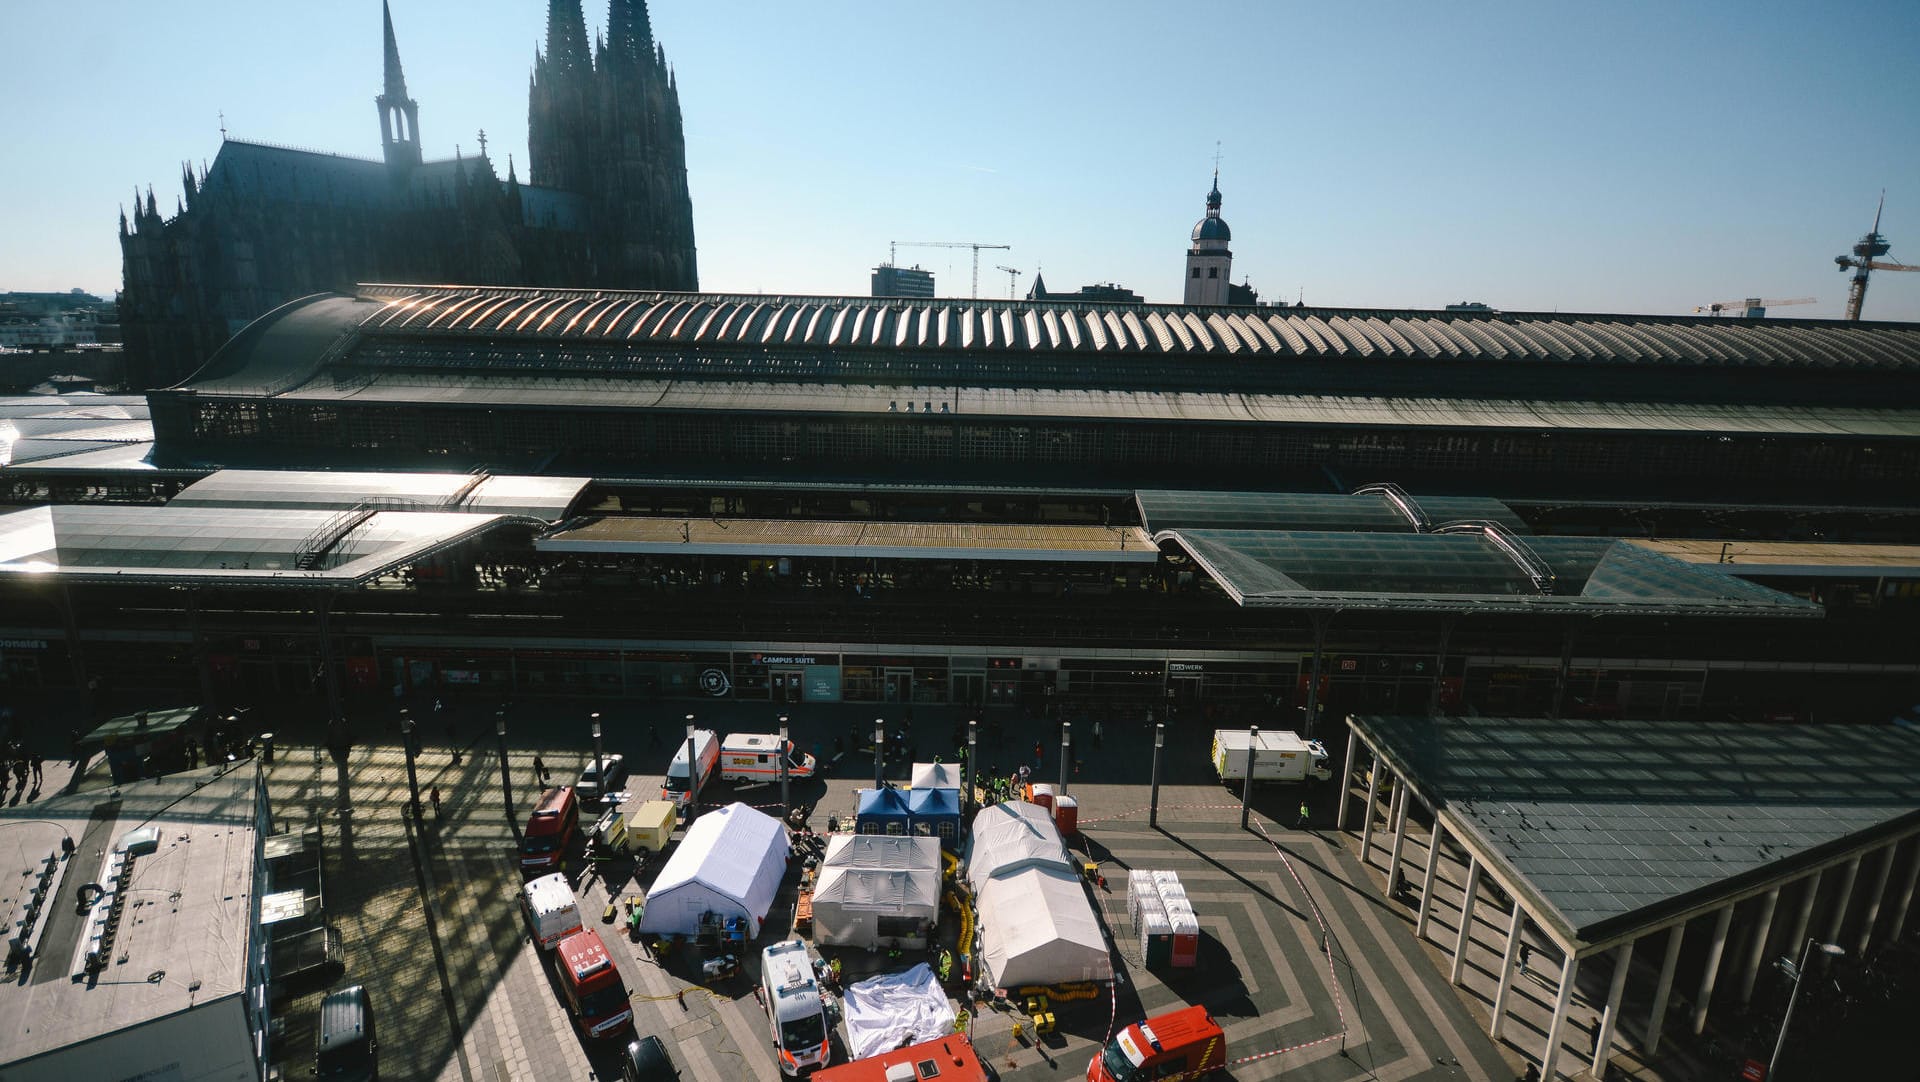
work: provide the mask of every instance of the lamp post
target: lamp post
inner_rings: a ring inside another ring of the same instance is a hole
[[[781,714],[779,718],[777,753],[783,813],[790,816],[792,808],[789,789],[788,751],[789,739],[789,715]]]
[[[409,809],[416,821],[422,817],[422,807],[420,801],[415,760],[416,746],[415,726],[412,717],[402,717],[402,733],[411,798]]]
[[[1248,827],[1250,812],[1250,796],[1253,788],[1254,778],[1255,756],[1259,740],[1259,730],[1256,725],[1249,729],[1249,744],[1246,763],[1246,774],[1243,783],[1243,788],[1240,827],[1244,830]]]
[[[601,714],[597,711],[590,714],[591,724],[591,733],[594,743],[595,759],[594,757],[595,772],[600,800],[604,802],[607,796],[607,780],[604,773],[605,768],[602,741],[602,726],[600,720]]]
[[[697,757],[695,715],[689,712],[685,717],[686,746],[688,767],[688,823],[691,824],[698,814],[700,779]]]
[[[1164,744],[1165,722],[1155,723],[1154,745],[1151,774],[1151,790],[1149,816],[1149,827],[1157,827],[1157,811],[1160,787],[1160,773],[1161,751]]]
[[[978,769],[977,760],[977,719],[970,719],[968,723],[967,738],[967,754],[964,766],[965,776],[963,790],[963,815],[970,814],[975,802],[974,788],[977,784]]]
[[[1839,946],[1809,938],[1803,949],[1798,965],[1782,957],[1778,966],[1789,975],[1793,985],[1773,1054],[1769,1062],[1766,1077],[1771,1081],[1776,1079],[1777,1068],[1785,1043],[1811,951],[1816,947],[1823,953],[1832,956],[1842,955],[1846,952]]]
[[[1068,789],[1069,771],[1071,756],[1071,722],[1062,722],[1061,731],[1061,749],[1059,775],[1059,781],[1057,791],[1059,795],[1066,795]]]
[[[885,726],[884,719],[876,718],[874,722],[874,735],[875,743],[874,747],[875,777],[874,788],[877,790],[883,787],[883,777],[885,746]]]
[[[507,820],[511,824],[514,818],[514,812],[511,794],[509,762],[506,742],[506,724],[503,710],[497,712],[495,729],[499,753],[505,811]]]

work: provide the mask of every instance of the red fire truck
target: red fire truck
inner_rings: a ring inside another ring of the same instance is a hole
[[[556,953],[561,985],[577,1027],[589,1038],[612,1037],[632,1027],[633,1014],[626,989],[613,960],[597,931],[586,929],[564,939],[559,943]]]
[[[1193,1006],[1125,1026],[1088,1066],[1088,1082],[1143,1082],[1147,1080],[1176,1079],[1189,1080],[1202,1078],[1226,1065],[1226,1048],[1223,1031],[1203,1006]]]
[[[812,1076],[812,1082],[892,1082],[905,1077],[919,1082],[989,1082],[990,1078],[966,1036],[955,1034],[825,1069]]]

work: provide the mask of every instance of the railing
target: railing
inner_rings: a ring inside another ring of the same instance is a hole
[[[1433,523],[1431,519],[1410,495],[1394,483],[1384,482],[1364,485],[1354,490],[1353,495],[1379,495],[1411,522],[1416,533],[1433,533]]]
[[[476,469],[458,489],[447,497],[441,504],[441,510],[456,510],[485,482],[491,478],[491,472],[485,469]]]
[[[304,539],[296,550],[295,567],[303,571],[313,570],[329,551],[348,535],[375,515],[380,510],[364,501],[330,517]]]
[[[1558,577],[1549,564],[1516,535],[1497,523],[1483,520],[1469,520],[1444,524],[1433,533],[1476,533],[1481,535],[1505,555],[1528,576],[1536,590],[1543,595],[1552,595]]]

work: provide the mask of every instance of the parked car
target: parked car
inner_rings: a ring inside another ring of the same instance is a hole
[[[597,805],[602,802],[604,795],[622,789],[629,775],[622,754],[605,754],[601,763],[597,764],[590,758],[582,771],[574,788],[580,800],[588,805]]]
[[[628,1082],[677,1082],[679,1074],[666,1048],[658,1037],[650,1035],[628,1042],[621,1062],[622,1076]]]

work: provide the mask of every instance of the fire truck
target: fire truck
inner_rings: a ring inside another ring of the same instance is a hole
[[[582,1033],[591,1038],[613,1037],[632,1028],[633,1014],[626,989],[613,960],[597,931],[589,928],[563,939],[556,950],[560,981],[572,1017]]]
[[[1193,1006],[1125,1026],[1088,1066],[1088,1082],[1140,1082],[1171,1079],[1191,1080],[1205,1077],[1226,1065],[1226,1048],[1223,1031],[1203,1006]]]

